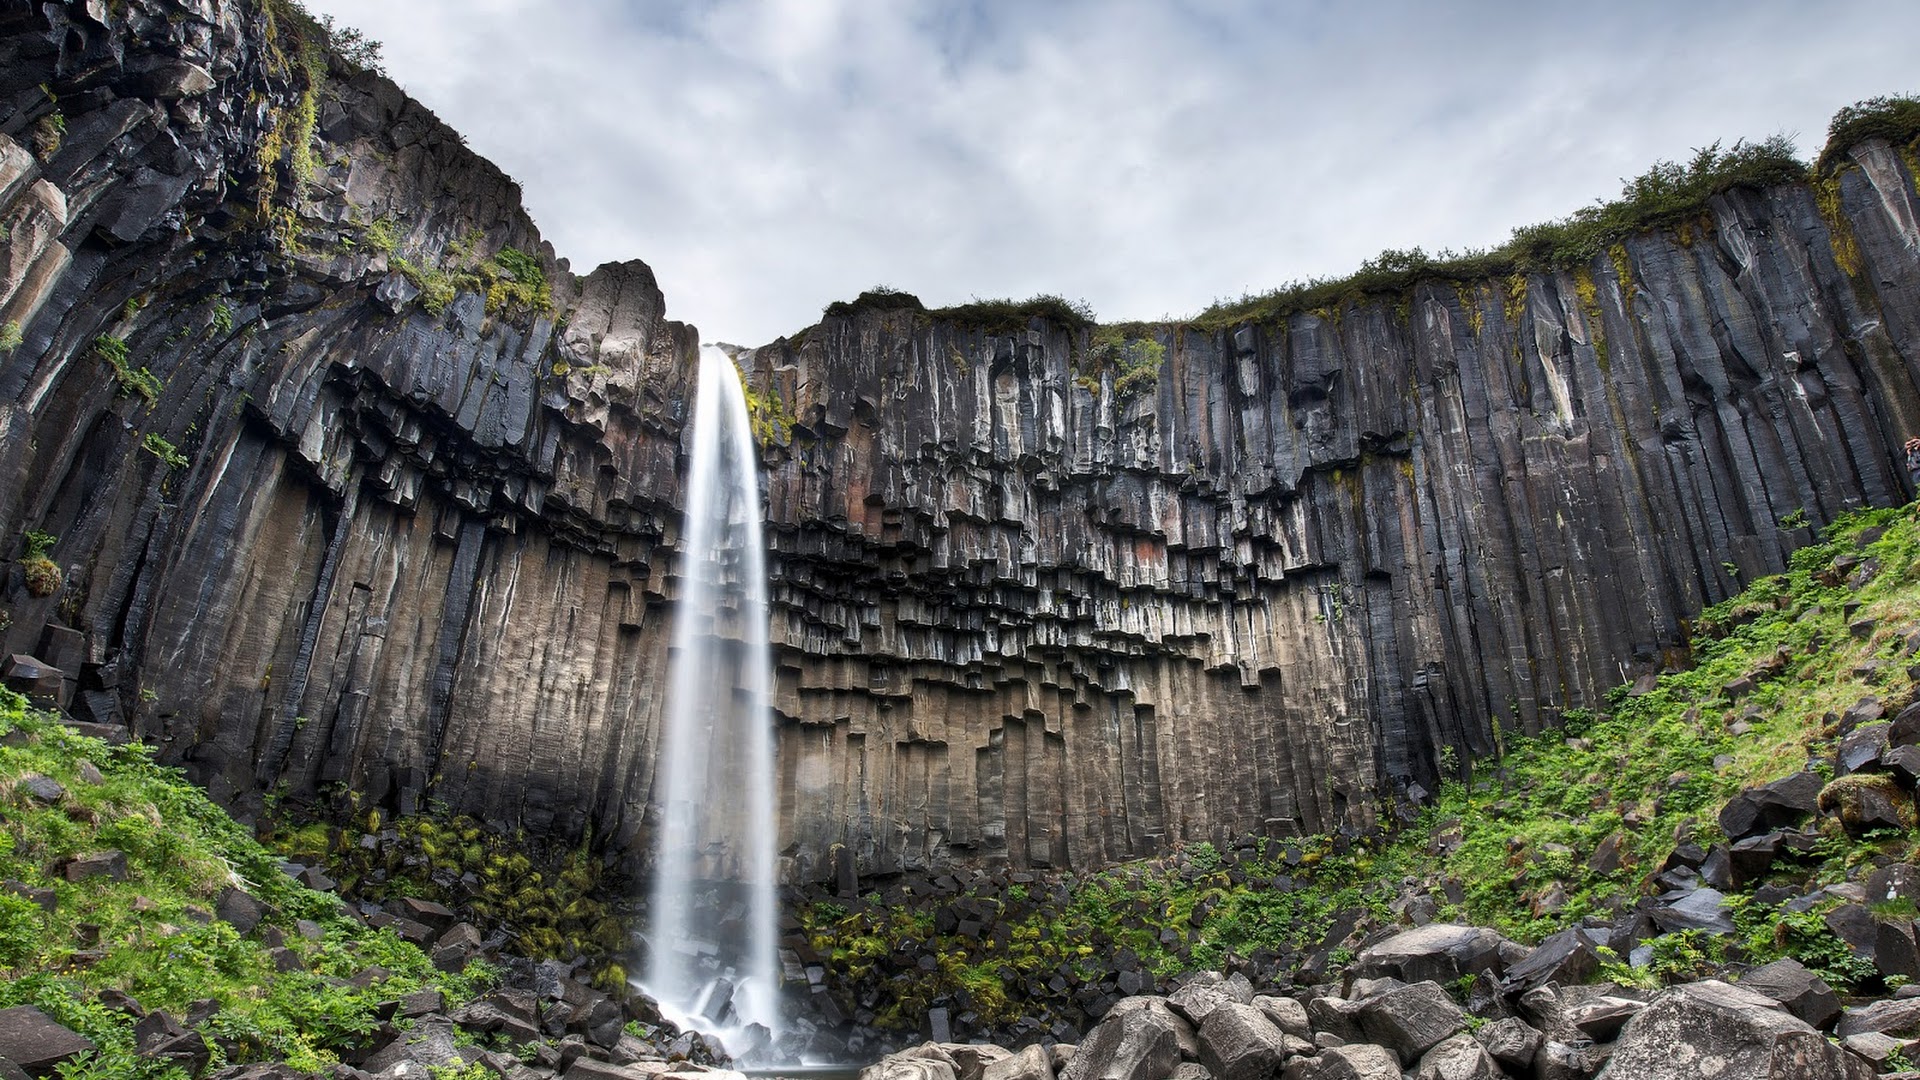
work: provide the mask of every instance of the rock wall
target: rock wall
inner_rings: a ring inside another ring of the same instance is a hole
[[[808,851],[846,842],[873,866],[916,866],[956,853],[1081,867],[1151,852],[1177,841],[1331,829],[1366,821],[1385,796],[1434,781],[1442,765],[1496,750],[1503,731],[1537,732],[1570,708],[1603,708],[1605,690],[1684,658],[1687,617],[1757,576],[1783,569],[1786,554],[1839,511],[1909,498],[1898,446],[1920,430],[1920,232],[1911,163],[1872,142],[1829,182],[1720,195],[1699,219],[1633,239],[1571,272],[1445,284],[1220,332],[1149,328],[1166,353],[1157,384],[1126,401],[1080,337],[1056,327],[996,337],[904,312],[863,312],[756,351],[753,371],[798,423],[770,473],[769,505],[781,570],[782,711],[800,724],[783,748],[790,829]]]
[[[1149,393],[1122,395],[1077,330],[1040,321],[1009,335],[892,311],[841,316],[741,357],[766,408],[779,679],[782,842],[801,878],[974,860],[1085,867],[1194,840],[1365,825],[1387,794],[1600,699],[1605,688],[1679,657],[1688,613],[1765,571],[1840,509],[1907,497],[1897,447],[1920,423],[1920,210],[1909,160],[1870,142],[1830,182],[1721,195],[1698,220],[1639,237],[1573,272],[1417,289],[1218,333],[1154,327],[1166,359]],[[325,808],[467,811],[505,828],[643,855],[665,669],[695,332],[665,319],[661,291],[638,262],[576,276],[541,243],[510,181],[388,81],[310,47],[318,34],[284,9],[226,0],[0,3],[0,318],[21,340],[0,354],[0,541],[9,565],[0,646],[64,671],[60,695],[80,717],[134,726],[243,812],[277,796]],[[28,530],[56,533],[62,587],[36,596],[22,567]],[[533,256],[553,302],[525,301],[509,250]]]

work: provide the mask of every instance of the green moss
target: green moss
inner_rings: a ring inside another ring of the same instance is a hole
[[[159,458],[170,468],[180,468],[189,464],[188,459],[168,440],[156,433],[147,433],[143,438],[143,448],[149,453]]]

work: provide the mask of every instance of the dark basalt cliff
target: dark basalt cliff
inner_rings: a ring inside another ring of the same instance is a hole
[[[1572,271],[1413,290],[1216,332],[1157,327],[1165,363],[1146,393],[1120,394],[1081,330],[1039,319],[1009,335],[902,311],[855,311],[741,357],[765,409],[779,683],[782,837],[797,877],[831,874],[838,844],[868,871],[972,859],[1084,867],[1195,839],[1364,825],[1395,788],[1599,700],[1604,689],[1677,658],[1687,614],[1769,569],[1838,509],[1907,497],[1897,447],[1920,423],[1920,206],[1909,161],[1877,140],[1820,183],[1723,193],[1697,221],[1640,236]],[[661,292],[638,262],[574,276],[541,244],[512,183],[387,81],[311,49],[312,28],[225,0],[52,4],[0,0],[0,320],[22,331],[0,360],[0,540],[15,559],[29,529],[52,533],[63,584],[41,597],[11,563],[0,646],[60,668],[74,713],[137,728],[231,804],[254,809],[271,793],[324,806],[467,811],[499,826],[641,854],[661,712],[695,332],[665,319]]]

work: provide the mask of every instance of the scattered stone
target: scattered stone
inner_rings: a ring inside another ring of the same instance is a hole
[[[1208,1012],[1197,1033],[1200,1050],[1200,1062],[1216,1080],[1268,1080],[1280,1067],[1286,1055],[1286,1036],[1261,1010],[1252,1005],[1222,999]]]
[[[1796,960],[1787,958],[1757,968],[1743,976],[1737,985],[1743,989],[1761,994],[1778,1003],[1792,1014],[1813,1027],[1823,1029],[1829,1027],[1841,1015],[1840,999],[1825,981]]]
[[[32,1077],[52,1076],[59,1065],[96,1048],[92,1042],[58,1023],[32,1005],[0,1010],[0,1057],[12,1062]]]
[[[1165,1080],[1182,1057],[1179,1028],[1185,1024],[1163,1004],[1160,1008],[1112,1009],[1079,1046],[1073,1060],[1060,1072],[1060,1080]],[[926,1078],[866,1077],[863,1071],[863,1080],[922,1080]],[[931,1080],[957,1080],[951,1077]]]
[[[57,803],[65,797],[66,793],[65,787],[49,777],[36,773],[22,777],[18,784],[19,789],[23,790],[32,798],[40,802],[50,804]]]
[[[1403,1080],[1400,1065],[1394,1054],[1383,1047],[1367,1044],[1327,1048],[1316,1056],[1298,1059],[1286,1066],[1281,1075],[1281,1080]]]
[[[1608,1080],[1697,1080],[1701,1077],[1820,1077],[1837,1080],[1873,1075],[1870,1067],[1829,1043],[1809,1025],[1779,1009],[1771,998],[1714,979],[1664,990],[1625,1025],[1602,1077]],[[1775,1066],[1783,1058],[1804,1060],[1819,1072],[1783,1072]]]
[[[129,877],[127,858],[123,852],[116,850],[109,850],[71,857],[65,864],[62,875],[71,883],[98,877],[114,881],[126,881]]]
[[[1571,929],[1552,935],[1544,940],[1525,958],[1510,968],[1502,985],[1508,992],[1517,993],[1548,982],[1570,985],[1583,984],[1598,968],[1599,959],[1592,945],[1580,929]]]
[[[1406,931],[1363,949],[1349,970],[1357,978],[1391,976],[1407,982],[1433,981],[1444,983],[1485,970],[1492,970],[1497,974],[1506,970],[1501,948],[1505,940],[1498,933],[1484,928],[1450,923],[1434,923]]]
[[[1423,1055],[1413,1073],[1415,1080],[1504,1080],[1504,1074],[1496,1062],[1473,1036],[1461,1033],[1442,1041]]]
[[[1531,1070],[1536,1055],[1545,1040],[1542,1032],[1518,1018],[1509,1017],[1485,1025],[1475,1034],[1489,1054],[1505,1067],[1517,1071]]]
[[[221,892],[216,907],[217,917],[233,926],[242,936],[251,933],[268,914],[270,908],[266,904],[241,889],[229,887]]]
[[[1404,1065],[1410,1067],[1436,1044],[1466,1029],[1468,1017],[1437,982],[1427,981],[1392,990],[1363,1002],[1358,1017],[1361,1030],[1369,1041],[1386,1046],[1397,1054]]]

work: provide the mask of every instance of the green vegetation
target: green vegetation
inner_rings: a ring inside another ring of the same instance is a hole
[[[1874,138],[1883,138],[1897,148],[1909,149],[1920,137],[1920,97],[1908,95],[1874,97],[1843,108],[1830,120],[1827,141],[1816,163],[1816,170],[1823,175],[1834,172],[1847,151],[1858,143]]]
[[[882,285],[862,292],[854,301],[837,301],[827,305],[822,314],[831,318],[848,318],[864,312],[908,311],[923,316],[926,320],[954,325],[961,329],[999,335],[1023,332],[1035,318],[1076,329],[1088,329],[1095,325],[1093,311],[1083,302],[1068,301],[1057,296],[1041,294],[1020,302],[1007,299],[980,300],[929,310],[917,296]]]
[[[210,335],[221,336],[231,332],[234,324],[233,319],[234,313],[232,308],[224,301],[218,301],[212,311],[208,331]]]
[[[57,542],[57,537],[52,534],[37,530],[28,530],[23,537],[24,554],[20,563],[26,586],[30,594],[41,597],[52,595],[64,583],[64,574],[59,567],[50,557],[50,551]]]
[[[12,354],[24,341],[23,329],[20,323],[16,321],[9,321],[0,325],[0,353]]]
[[[379,254],[390,255],[397,249],[399,237],[397,223],[391,216],[383,216],[368,223],[362,234],[362,240],[370,249]]]
[[[461,289],[484,294],[488,314],[552,315],[555,311],[550,285],[536,257],[508,246],[489,258],[476,252],[483,235],[475,229],[449,245],[446,252],[448,266],[424,265],[396,255],[391,260],[393,267],[420,290],[423,309],[436,316],[442,314]]]
[[[1620,241],[1654,228],[1681,224],[1702,214],[1710,197],[1736,187],[1762,188],[1806,179],[1807,171],[1787,137],[1775,136],[1757,144],[1740,141],[1723,150],[1719,142],[1699,150],[1686,165],[1663,161],[1624,184],[1620,198],[1586,207],[1559,221],[1517,228],[1508,243],[1495,249],[1430,255],[1419,249],[1382,251],[1349,277],[1298,282],[1271,292],[1215,304],[1190,321],[1196,329],[1215,330],[1252,321],[1269,321],[1304,312],[1333,307],[1367,295],[1400,295],[1425,279],[1470,284],[1497,277],[1582,266]]]
[[[606,958],[594,979],[609,991],[624,985],[627,977],[620,963],[629,945],[625,924],[601,897],[617,894],[585,842],[575,848],[545,852],[523,833],[498,834],[470,817],[421,815],[384,822],[378,810],[365,812],[356,828],[283,819],[267,842],[292,858],[326,866],[343,891],[373,902],[404,896],[432,900],[462,911],[483,927],[508,926],[514,931],[514,951],[534,959],[586,955]],[[370,848],[361,844],[368,834],[380,838]]]
[[[959,995],[993,1023],[999,1001],[974,986],[986,970],[1044,1000],[1044,980],[1064,963],[1092,973],[1123,947],[1157,975],[1218,966],[1261,949],[1297,952],[1332,949],[1325,961],[1337,965],[1344,942],[1325,940],[1341,912],[1362,932],[1394,922],[1390,904],[1407,886],[1440,900],[1439,916],[1492,926],[1529,943],[1595,915],[1610,917],[1630,908],[1678,842],[1716,843],[1719,807],[1746,787],[1793,773],[1824,757],[1837,729],[1834,718],[1865,696],[1878,696],[1892,712],[1909,694],[1905,636],[1920,628],[1920,523],[1913,506],[1849,514],[1792,557],[1789,572],[1760,579],[1739,595],[1704,611],[1694,628],[1692,667],[1660,678],[1648,693],[1612,692],[1605,712],[1569,708],[1558,731],[1503,739],[1504,756],[1481,763],[1470,778],[1449,780],[1417,825],[1391,837],[1265,841],[1230,854],[1197,843],[1178,856],[1064,880],[1065,903],[985,899],[1012,934],[1003,947],[989,935],[936,934],[906,906],[816,904],[801,921],[842,986],[886,977],[875,964],[903,942],[925,942],[939,970],[886,979],[882,1020],[904,1022],[935,997]],[[1753,963],[1794,956],[1842,990],[1874,986],[1875,973],[1834,935],[1822,918],[1837,899],[1797,914],[1735,895],[1735,936],[1671,935],[1658,939],[1651,968],[1631,970],[1614,957],[1601,976],[1649,985],[1702,973],[1734,953]],[[1851,834],[1843,817],[1822,816],[1811,852],[1781,857],[1771,879],[1790,886],[1845,881],[1871,862],[1920,861],[1920,834],[1912,827]],[[1822,801],[1843,801],[1852,776],[1830,784]]]
[[[1111,369],[1115,374],[1113,385],[1115,395],[1123,405],[1138,397],[1149,394],[1156,388],[1167,348],[1147,335],[1149,329],[1138,324],[1100,326],[1092,331],[1087,352],[1087,369],[1076,378],[1088,390],[1098,389],[1097,372]]]
[[[901,310],[924,313],[928,310],[918,296],[883,285],[877,285],[871,289],[864,291],[853,301],[835,301],[827,305],[823,313],[826,317],[847,318],[865,311],[883,312]]]
[[[171,468],[185,467],[189,462],[188,458],[183,454],[169,441],[157,433],[146,433],[143,438],[143,446],[146,451],[159,458]]]
[[[127,992],[145,1007],[184,1016],[192,1002],[210,999],[220,1007],[201,1030],[228,1061],[285,1060],[301,1071],[324,1072],[342,1051],[376,1031],[379,1003],[421,988],[438,988],[456,1002],[470,998],[497,977],[485,963],[471,962],[463,975],[440,973],[417,947],[352,920],[335,897],[307,890],[279,871],[277,859],[174,769],[157,766],[141,746],[111,746],[28,710],[19,696],[0,689],[0,879],[10,883],[0,894],[0,1008],[30,1003],[95,1041],[101,1048],[63,1076],[136,1080],[185,1080],[181,1069],[133,1056],[133,1018],[99,1003],[94,995],[107,988]],[[246,935],[211,914],[223,891],[238,886],[271,907],[267,922],[299,961],[295,970],[281,971],[261,929]],[[124,871],[89,874],[66,869],[73,858],[112,852],[124,854]],[[376,967],[385,971],[364,987],[340,982]],[[51,778],[62,790],[51,794],[34,777]]]
[[[91,350],[112,369],[120,396],[137,395],[152,409],[165,385],[144,366],[136,368],[132,366],[126,340],[110,335],[95,337]]]
[[[62,144],[67,127],[64,115],[57,110],[41,117],[35,124],[31,138],[31,142],[35,153],[44,160],[52,157],[58,150]]]

